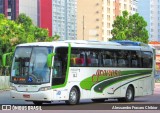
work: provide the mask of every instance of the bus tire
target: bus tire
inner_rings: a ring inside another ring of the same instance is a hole
[[[93,102],[100,103],[105,101],[105,99],[91,99]]]
[[[44,103],[41,101],[33,101],[34,105],[42,105]]]
[[[73,87],[70,92],[69,95],[69,100],[65,101],[67,103],[65,104],[74,105],[79,103],[80,95],[78,92],[77,88],[75,87]]]
[[[134,90],[132,86],[128,86],[125,97],[124,101],[125,99],[125,102],[130,102],[134,101]]]

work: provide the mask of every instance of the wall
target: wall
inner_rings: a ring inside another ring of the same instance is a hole
[[[39,25],[41,28],[45,28],[49,30],[49,36],[52,36],[52,0],[40,0],[38,6],[39,4],[39,14],[40,17],[39,20],[40,18],[39,22],[40,20]]]
[[[0,76],[0,90],[6,90],[10,88],[10,76]]]
[[[39,1],[35,0],[19,0],[19,14],[24,13],[32,19],[33,23],[33,24],[37,26],[38,24],[38,16],[37,11],[38,13],[38,7],[37,2]]]

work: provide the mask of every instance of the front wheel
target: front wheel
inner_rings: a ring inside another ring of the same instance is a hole
[[[69,95],[69,100],[65,101],[67,105],[68,104],[73,105],[80,103],[79,102],[80,95],[79,97],[80,93],[79,95],[77,88],[73,87],[70,92]]]

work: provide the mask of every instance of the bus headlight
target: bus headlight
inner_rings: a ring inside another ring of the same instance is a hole
[[[39,88],[39,91],[46,91],[51,89],[51,87],[49,86],[45,87],[43,87]]]
[[[17,88],[15,86],[11,86],[11,90],[13,90],[17,91]]]

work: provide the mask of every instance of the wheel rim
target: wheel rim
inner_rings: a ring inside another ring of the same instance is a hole
[[[70,101],[72,102],[76,102],[77,98],[77,95],[75,90],[72,90],[70,93]]]
[[[128,100],[131,100],[133,95],[132,92],[132,90],[130,89],[128,89],[126,96]]]

